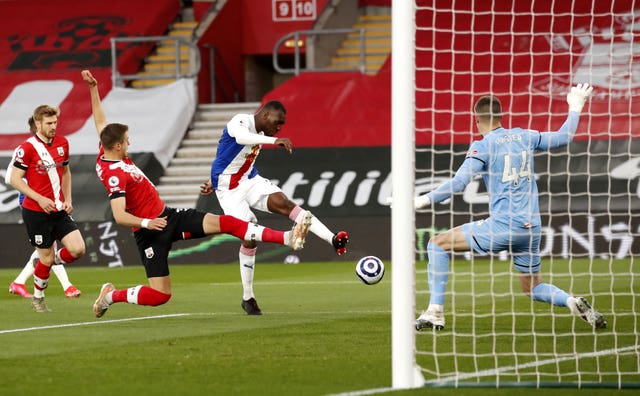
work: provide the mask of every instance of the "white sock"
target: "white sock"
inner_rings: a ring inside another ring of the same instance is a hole
[[[249,300],[250,298],[254,298],[253,287],[252,289],[254,275],[255,263],[255,255],[258,248],[248,249],[241,245],[239,252],[239,257],[240,271],[243,289],[243,300]]]
[[[68,275],[64,266],[64,265],[59,264],[61,265],[52,265],[51,269],[54,273],[60,282],[64,291],[65,290],[72,285],[68,277]]]
[[[427,311],[432,312],[443,312],[443,305],[437,304],[429,304]]]
[[[331,245],[332,245],[332,241],[334,233],[327,228],[316,216],[312,216],[312,222],[309,231],[311,232]],[[305,210],[301,210],[294,221],[297,223],[301,222],[306,211]]]
[[[33,296],[36,298],[42,298],[46,295],[44,295],[44,290],[40,290],[36,288],[34,288],[34,291]]]
[[[262,241],[262,235],[264,231],[264,227],[255,223],[253,223],[249,222],[249,224],[247,228],[247,230],[243,239],[246,241]]]
[[[19,275],[15,278],[14,283],[22,284],[26,284],[28,278],[30,278],[33,274],[35,269],[33,263],[33,259],[38,260],[39,256],[37,250],[34,250]]]

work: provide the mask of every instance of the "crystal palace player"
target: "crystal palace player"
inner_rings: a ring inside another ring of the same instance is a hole
[[[579,84],[568,93],[569,115],[558,132],[540,132],[518,128],[506,129],[501,126],[502,108],[498,99],[491,96],[481,97],[474,106],[477,127],[483,138],[470,146],[465,160],[452,179],[428,194],[416,198],[414,207],[419,208],[443,201],[456,192],[462,191],[475,175],[482,175],[490,199],[490,218],[465,224],[435,236],[428,242],[428,280],[430,292],[430,302],[428,308],[416,321],[416,329],[432,328],[438,330],[445,326],[443,306],[449,268],[448,251],[468,251],[472,249],[478,253],[497,252],[507,250],[513,254],[514,267],[519,272],[522,291],[534,300],[568,308],[595,328],[606,328],[606,322],[602,314],[593,309],[585,298],[571,296],[554,285],[543,282],[540,272],[541,263],[539,253],[541,230],[541,219],[538,204],[538,192],[534,174],[533,157],[535,150],[547,150],[566,145],[573,139],[584,103],[594,89],[587,84]]]
[[[13,160],[13,168],[10,178],[11,185],[25,196],[22,206],[22,215],[32,245],[37,249],[39,258],[34,271],[34,296],[32,300],[32,306],[36,312],[50,312],[44,300],[44,290],[48,285],[51,268],[55,261],[70,264],[85,254],[85,244],[79,229],[70,215],[73,210],[71,195],[71,175],[69,167],[69,144],[65,137],[57,135],[57,125],[59,114],[59,109],[46,105],[40,105],[33,111],[33,118],[37,132],[18,147]],[[64,247],[59,251],[57,261],[54,242],[58,238]]]
[[[148,280],[149,286],[140,285],[126,289],[116,290],[111,283],[104,284],[92,309],[96,317],[101,317],[112,303],[123,302],[141,305],[157,306],[165,303],[171,298],[171,286],[168,263],[168,255],[173,242],[184,239],[197,238],[216,233],[224,233],[231,234],[241,239],[271,242],[290,246],[295,250],[302,249],[312,218],[311,213],[306,212],[291,232],[276,231],[256,224],[249,223],[230,216],[220,216],[191,209],[175,209],[165,206],[154,186],[128,156],[127,151],[129,146],[128,129],[126,125],[114,123],[108,124],[101,104],[96,80],[88,70],[82,72],[83,79],[89,85],[94,119],[100,140],[100,153],[96,161],[96,172],[107,190],[113,215],[118,224],[132,227],[141,258],[144,264]]]
[[[211,179],[201,186],[201,194],[208,195],[215,191],[221,207],[227,215],[232,215],[247,221],[257,221],[252,209],[284,215],[296,223],[304,215],[305,211],[289,199],[280,188],[258,174],[258,170],[254,166],[263,144],[271,144],[280,146],[291,152],[293,148],[291,141],[287,138],[278,138],[274,137],[285,123],[286,109],[280,101],[269,101],[255,114],[237,114],[228,122],[218,145],[216,157],[212,164]],[[240,271],[243,287],[243,299],[241,305],[248,315],[262,315],[253,292],[253,282],[257,244],[253,241],[242,241],[239,252]],[[309,230],[332,246],[338,255],[345,254],[349,236],[344,230],[334,234],[315,216]]]

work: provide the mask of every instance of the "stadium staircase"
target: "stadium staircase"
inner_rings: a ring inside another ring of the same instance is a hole
[[[142,71],[136,74],[149,76],[158,75],[165,75],[169,73],[176,73],[176,51],[174,40],[167,40],[160,43],[152,54],[147,57]],[[199,24],[194,21],[176,21],[169,28],[168,36],[175,37],[180,37],[189,42],[193,41],[193,32]],[[149,88],[170,83],[175,81],[175,79],[156,79],[154,80],[136,80],[132,81],[131,85],[136,88]],[[189,66],[189,49],[185,47],[181,51],[179,55],[180,59],[180,66],[181,70],[188,70]]]
[[[375,75],[386,61],[391,51],[391,16],[389,7],[380,7],[382,13],[378,14],[367,13],[359,16],[357,20],[352,27],[354,29],[365,29],[365,72],[369,75]],[[357,69],[360,64],[360,45],[359,32],[347,34],[348,35],[336,53],[331,59],[328,69],[341,69],[350,68]]]
[[[209,179],[211,163],[215,157],[218,141],[226,124],[232,116],[238,113],[247,113],[252,114],[260,107],[260,102],[248,102],[246,103],[214,104],[200,104],[198,108],[191,127],[187,132],[176,153],[166,169],[157,186],[158,192],[167,205],[173,207],[184,207],[191,208],[195,207],[199,196],[199,186],[204,182]]]

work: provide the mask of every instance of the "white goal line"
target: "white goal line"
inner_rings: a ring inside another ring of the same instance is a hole
[[[492,376],[502,373],[552,364],[585,358],[598,357],[634,351],[639,352],[640,350],[640,345],[634,345],[625,347],[609,349],[595,352],[584,353],[571,356],[562,357],[531,362],[513,366],[508,366],[496,368],[497,369],[484,370],[473,373],[469,373],[459,374],[444,378],[425,381],[425,385],[430,384],[450,383],[473,378]]]

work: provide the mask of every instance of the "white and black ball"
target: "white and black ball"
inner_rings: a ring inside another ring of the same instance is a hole
[[[374,256],[366,256],[359,260],[356,266],[356,274],[360,280],[364,283],[368,285],[373,285],[379,283],[382,278],[383,278],[385,271],[384,263],[378,257]]]

